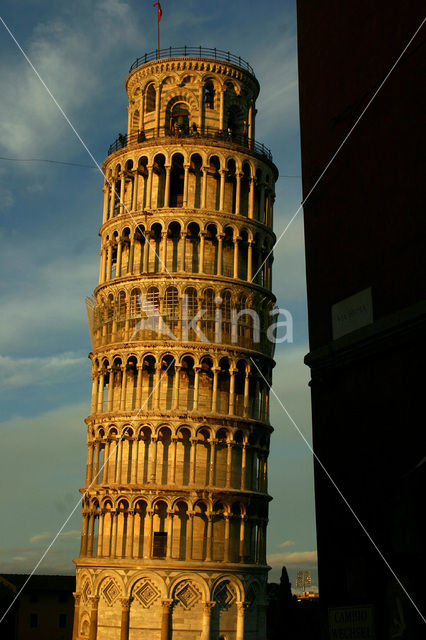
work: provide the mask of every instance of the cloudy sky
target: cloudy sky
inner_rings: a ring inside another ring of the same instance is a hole
[[[0,371],[1,435],[0,466],[2,529],[0,533],[0,571],[29,572],[77,502],[86,459],[84,417],[88,414],[91,387],[88,354],[90,347],[84,301],[97,283],[103,179],[88,154],[0,22],[0,204],[1,282]],[[100,165],[110,144],[127,125],[124,79],[134,58],[156,48],[156,20],[152,0],[84,0],[49,3],[39,0],[3,0],[1,16]],[[279,236],[301,201],[295,1],[272,0],[265,6],[251,0],[205,2],[164,0],[161,27],[161,46],[200,45],[228,50],[251,62],[261,86],[256,127],[257,138],[271,149],[281,175],[276,186],[275,231]],[[277,579],[282,565],[286,564],[293,583],[296,569],[315,569],[316,551],[311,453],[277,402],[272,400],[273,435],[269,468],[271,501],[267,556],[272,567],[271,579]],[[290,311],[294,321],[294,342],[277,348],[274,389],[302,431],[310,438],[310,409],[307,368],[302,363],[307,349],[307,334],[302,216],[298,216],[275,249],[274,290],[280,307]],[[72,572],[79,545],[80,513],[79,507],[38,570],[46,572]],[[54,160],[83,166],[28,161],[34,159]]]

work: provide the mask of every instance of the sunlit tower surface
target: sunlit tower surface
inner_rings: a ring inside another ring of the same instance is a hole
[[[274,184],[278,174],[269,151],[255,140],[255,103],[260,87],[249,64],[227,52],[200,48],[166,49],[137,59],[125,81],[128,98],[128,130],[111,146],[103,167],[105,177],[99,284],[89,305],[92,342],[92,406],[87,422],[88,455],[80,555],[78,559],[73,639],[123,640],[264,639],[267,569],[265,548],[268,512],[267,465],[271,427],[269,423],[269,386],[273,364],[273,345],[267,334],[275,299],[271,292]]]

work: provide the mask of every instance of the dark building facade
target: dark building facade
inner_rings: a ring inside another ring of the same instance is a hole
[[[421,522],[425,480],[424,419],[425,252],[424,160],[425,62],[425,28],[416,36],[304,205],[310,349],[306,359],[311,375],[314,450],[408,592],[408,597],[319,465],[315,463],[315,480],[320,590],[324,638],[420,638],[425,627],[410,598],[421,608],[424,596],[425,555]],[[298,40],[303,192],[305,198],[379,87],[423,20],[424,8],[420,2],[326,1],[320,2],[298,1]],[[338,635],[351,627],[358,630],[359,635]]]
[[[33,575],[1,624],[1,637],[8,640],[71,640],[73,624],[75,577],[58,575]],[[2,613],[9,607],[13,600],[28,578],[28,574],[0,574],[0,609]]]

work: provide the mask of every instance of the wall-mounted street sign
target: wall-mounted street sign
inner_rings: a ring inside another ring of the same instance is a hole
[[[334,340],[373,322],[373,311],[371,287],[370,287],[342,300],[331,307],[332,325],[332,335]]]
[[[328,636],[329,640],[376,640],[374,618],[374,609],[372,605],[359,605],[361,606],[329,607],[328,610],[329,634]]]

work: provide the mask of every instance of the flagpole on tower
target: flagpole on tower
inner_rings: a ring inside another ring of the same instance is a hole
[[[162,15],[162,10],[160,2],[156,2],[153,6],[157,6],[157,54],[157,58],[161,57],[160,56],[160,30],[159,28],[160,22]]]

